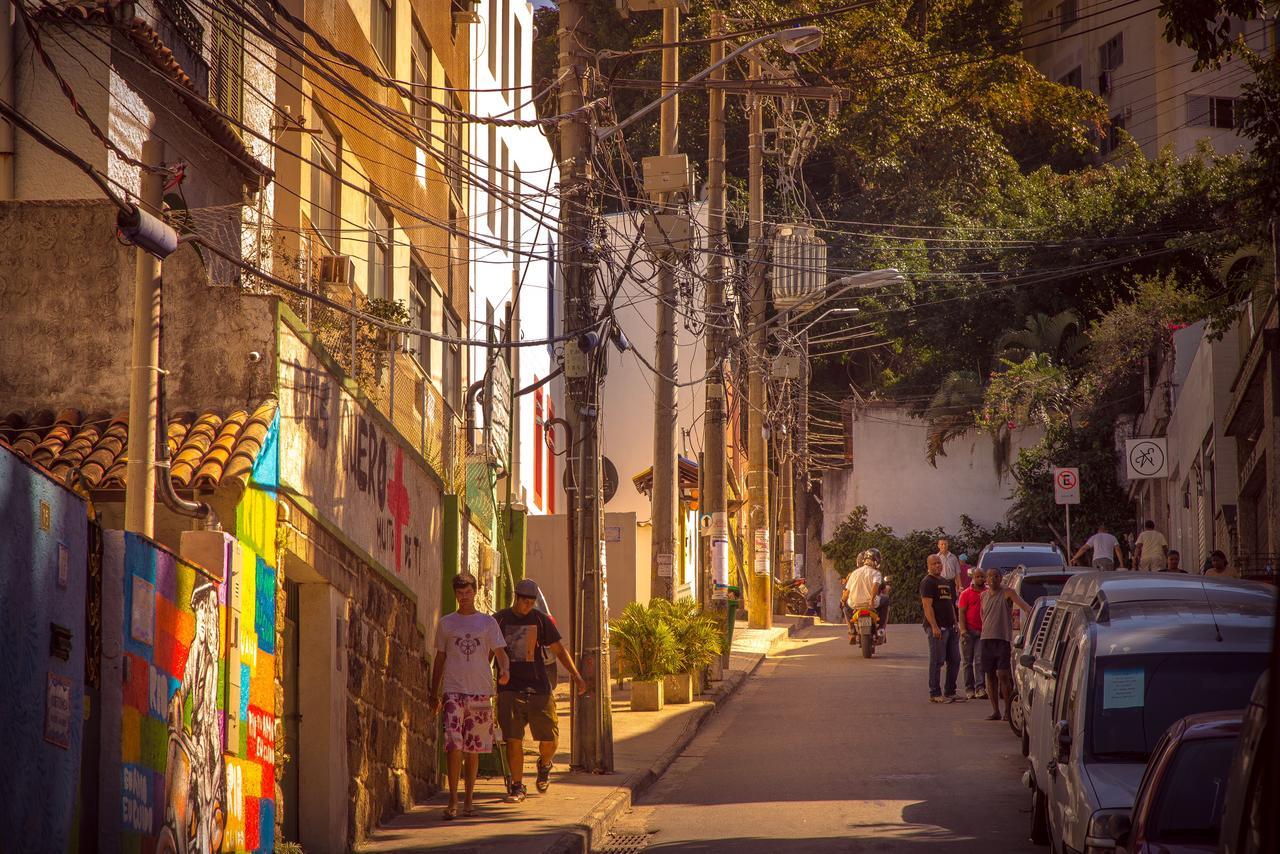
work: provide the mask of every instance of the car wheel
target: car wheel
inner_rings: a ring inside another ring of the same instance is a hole
[[[1015,736],[1021,737],[1024,731],[1023,718],[1023,710],[1021,704],[1015,696],[1011,706],[1009,725]]]
[[[1031,798],[1030,832],[1029,837],[1031,842],[1038,845],[1046,845],[1050,843],[1050,831],[1048,817],[1048,807],[1046,795],[1033,784]]]

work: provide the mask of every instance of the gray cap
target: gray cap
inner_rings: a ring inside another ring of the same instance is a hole
[[[536,599],[539,595],[539,587],[532,579],[526,578],[517,583],[514,591],[516,596],[532,597]]]

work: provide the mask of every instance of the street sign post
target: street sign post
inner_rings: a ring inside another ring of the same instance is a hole
[[[1167,438],[1163,437],[1146,437],[1148,438],[1127,439],[1125,445],[1127,475],[1130,480],[1164,478],[1168,476]]]
[[[1055,503],[1064,506],[1065,518],[1067,557],[1070,561],[1071,542],[1070,511],[1071,505],[1080,503],[1080,480],[1078,467],[1053,467],[1052,474],[1054,483]]]

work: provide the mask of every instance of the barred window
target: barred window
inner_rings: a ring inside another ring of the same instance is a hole
[[[370,29],[373,46],[384,66],[394,75],[395,69],[395,0],[370,0],[371,12],[371,25]]]
[[[338,252],[341,226],[341,138],[333,129],[326,116],[317,112],[317,132],[311,135],[311,188],[310,201],[312,226],[333,251]]]

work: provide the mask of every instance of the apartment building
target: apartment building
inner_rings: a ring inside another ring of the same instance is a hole
[[[1247,146],[1247,141],[1239,135],[1235,104],[1242,87],[1252,74],[1242,59],[1229,60],[1219,69],[1194,70],[1195,55],[1191,50],[1167,42],[1163,36],[1164,20],[1158,16],[1158,6],[1140,7],[1118,0],[1025,0],[1023,32],[1023,55],[1049,79],[1097,93],[1108,105],[1110,126],[1099,140],[1099,151],[1104,158],[1118,147],[1120,128],[1128,132],[1150,158],[1168,145],[1178,157],[1191,153],[1201,139],[1208,139],[1217,152],[1228,153]],[[1273,51],[1277,32],[1273,21],[1229,22],[1235,31],[1242,33],[1250,47],[1257,51]]]
[[[558,166],[542,126],[508,126],[479,122],[471,125],[470,162],[476,173],[470,196],[472,238],[470,307],[472,339],[494,341],[551,338],[559,304],[554,275],[558,236]],[[474,114],[502,120],[527,120],[536,117],[533,71],[534,11],[528,0],[484,0],[473,7],[481,21],[476,25],[471,61]],[[508,465],[506,449],[496,449],[510,483],[512,501],[534,515],[564,510],[559,494],[563,464],[546,445],[546,423],[560,414],[560,406],[549,383],[513,400],[509,419],[514,436]],[[548,345],[499,350],[472,349],[469,368],[476,381],[485,377],[492,358],[502,358],[518,389],[546,380],[554,365],[553,347]],[[473,413],[477,440],[484,442],[485,405],[477,405]],[[505,501],[508,484],[499,484],[500,498]]]

